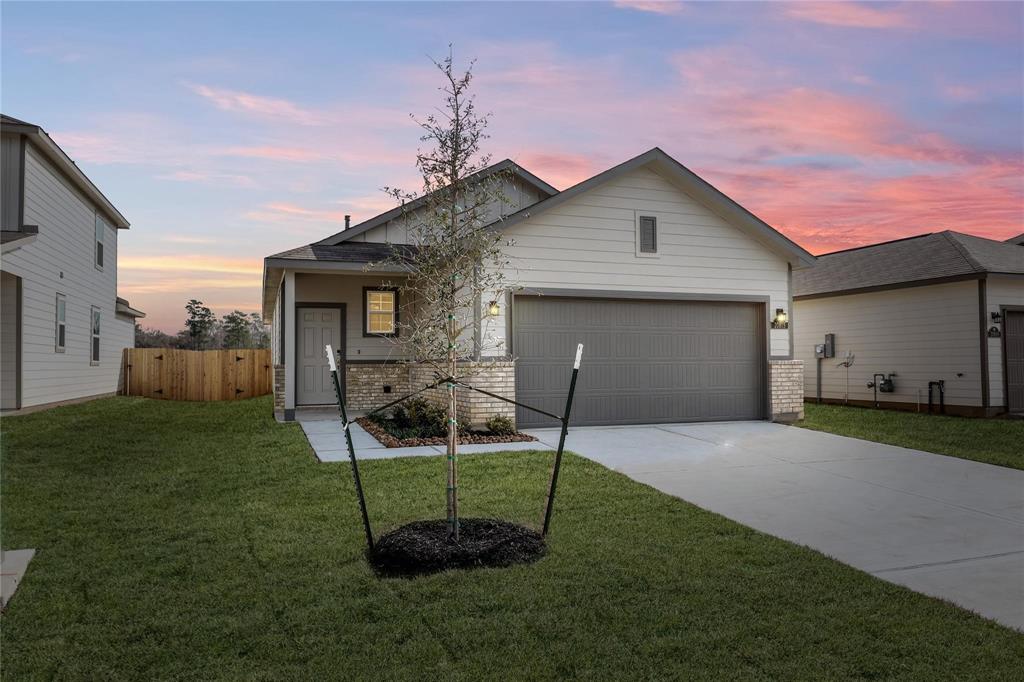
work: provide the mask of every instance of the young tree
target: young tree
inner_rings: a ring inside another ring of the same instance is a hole
[[[196,350],[202,349],[214,331],[217,321],[214,313],[199,300],[191,299],[185,306],[188,316],[185,323],[188,330],[192,348]]]
[[[499,231],[485,228],[497,219],[509,202],[503,193],[511,173],[504,172],[480,173],[490,165],[490,156],[480,152],[489,116],[478,112],[469,90],[472,79],[472,65],[463,73],[456,73],[451,52],[445,60],[433,62],[442,75],[444,103],[438,114],[415,120],[422,130],[421,140],[431,148],[417,153],[416,166],[422,178],[422,189],[416,194],[394,189],[385,190],[404,206],[417,201],[416,208],[405,212],[409,245],[393,246],[390,263],[408,275],[396,284],[403,310],[396,339],[410,361],[432,365],[437,379],[461,379],[458,362],[480,348],[482,340],[474,337],[474,329],[486,316],[480,300],[506,288],[504,272],[509,264],[502,254],[503,239]],[[448,438],[447,447],[447,514],[449,537],[458,542],[458,435],[456,385],[449,381],[447,387]]]
[[[241,311],[236,310],[223,316],[221,323],[221,327],[223,331],[223,348],[247,348],[251,347],[251,336],[250,321],[248,315]]]

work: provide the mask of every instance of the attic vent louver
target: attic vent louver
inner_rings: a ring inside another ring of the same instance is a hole
[[[655,217],[645,216],[640,216],[640,251],[643,253],[657,253],[657,223]]]

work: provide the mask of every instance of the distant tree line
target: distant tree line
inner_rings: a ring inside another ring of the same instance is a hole
[[[186,314],[185,327],[175,334],[169,334],[159,330],[143,328],[137,322],[135,328],[135,346],[141,348],[172,348],[197,350],[243,348],[266,348],[269,344],[269,335],[259,313],[246,313],[237,309],[219,318],[201,301],[192,298],[185,306]]]

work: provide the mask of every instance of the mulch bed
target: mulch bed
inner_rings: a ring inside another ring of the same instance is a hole
[[[459,519],[460,537],[457,543],[449,540],[446,519],[417,521],[402,526],[379,537],[369,557],[370,563],[380,575],[409,577],[452,569],[463,569],[483,567],[504,567],[516,564],[530,563],[542,557],[546,551],[545,542],[538,532],[524,526],[499,519],[479,518]]]
[[[431,437],[399,439],[389,433],[380,425],[366,417],[361,417],[354,420],[387,448],[408,447],[431,445],[447,445],[447,437]],[[479,433],[460,434],[458,444],[481,444],[523,442],[536,441],[535,437],[518,432],[510,435],[494,435]]]

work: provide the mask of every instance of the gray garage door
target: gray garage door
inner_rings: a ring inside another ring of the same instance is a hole
[[[756,419],[764,418],[764,348],[760,306],[755,304],[714,302],[617,300],[519,296],[513,305],[517,400],[556,414],[562,414],[577,342],[586,345],[571,422],[577,425],[596,425]],[[557,422],[518,407],[517,418],[520,427],[552,426]]]

